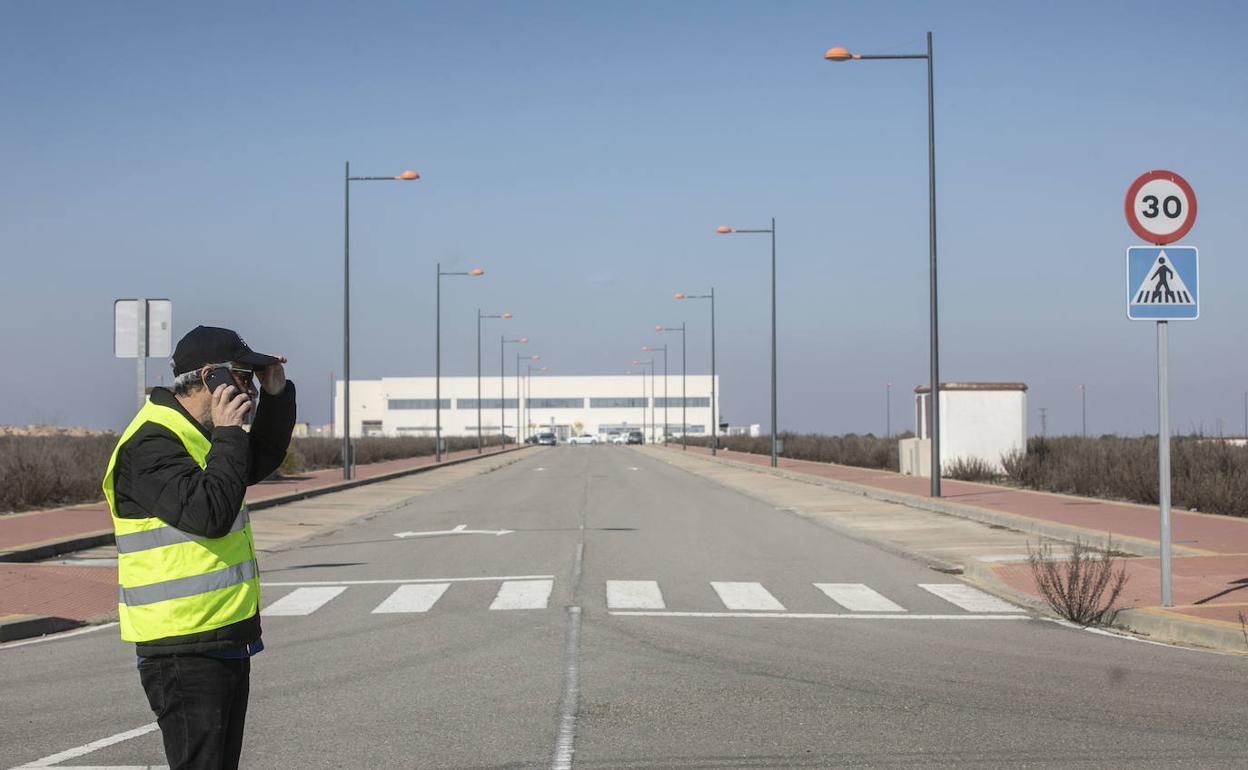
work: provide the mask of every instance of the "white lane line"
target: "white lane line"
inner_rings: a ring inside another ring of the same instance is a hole
[[[826,583],[816,583],[815,586],[832,600],[846,609],[857,612],[905,612],[903,608],[864,584]]]
[[[20,766],[12,770],[24,770],[28,768],[42,768],[51,767],[62,761],[73,759],[106,747],[150,733],[158,729],[158,724],[154,722],[148,724],[48,756]]]
[[[413,584],[401,585],[394,590],[382,603],[372,610],[372,614],[407,613],[423,613],[431,609],[449,587],[449,583],[444,582],[433,584]]]
[[[919,584],[919,587],[969,612],[998,612],[1021,613],[1025,610],[980,590],[964,584]]]
[[[553,579],[554,575],[526,575],[524,576],[492,576],[449,578],[389,579],[322,581],[309,581],[263,582],[262,586],[274,587],[285,586],[339,586],[362,585],[393,584],[447,583],[464,582]]]
[[[1030,620],[1030,616],[1023,614],[952,614],[870,613],[807,613],[785,612],[694,612],[672,611],[609,611],[608,615],[617,616],[696,618],[750,618],[773,619],[815,619],[838,620],[924,620],[931,621],[954,620]]]
[[[169,770],[169,765],[158,764],[156,765],[79,765],[75,766],[57,765],[52,770]],[[24,770],[21,768],[16,768],[13,770]]]
[[[263,616],[300,616],[309,615],[346,590],[346,586],[309,587],[298,588],[261,611]]]
[[[520,580],[518,581],[506,581],[502,583],[489,609],[494,610],[546,609],[553,587],[553,580]]]
[[[787,609],[758,582],[718,582],[712,581],[711,585],[727,609],[734,610],[781,611]]]
[[[80,628],[54,634],[46,635],[38,638],[11,642],[0,644],[0,651],[29,645],[60,640],[118,626],[117,621],[105,624]]]
[[[637,580],[608,580],[606,583],[607,605],[609,609],[665,609],[665,603],[657,581]]]

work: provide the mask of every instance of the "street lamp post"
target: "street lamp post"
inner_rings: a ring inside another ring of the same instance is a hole
[[[352,177],[350,173],[350,163],[346,161],[344,177],[344,237],[343,324],[344,388],[342,429],[343,433],[342,451],[343,465],[343,478],[347,480],[351,479],[350,402],[350,195],[350,183],[354,181],[411,181],[419,179],[419,175],[416,171],[406,170],[398,176],[382,176]]]
[[[886,438],[890,440],[892,436],[891,427],[891,393],[892,383],[888,382],[886,385]]]
[[[529,340],[526,336],[515,339],[506,339],[505,335],[500,335],[500,434],[502,447],[506,447],[505,424],[505,348],[507,344],[527,344]],[[519,427],[517,424],[517,444]],[[517,402],[519,405],[519,396],[517,392]]]
[[[718,437],[718,424],[719,420],[716,397],[716,354],[715,331],[715,298],[714,287],[711,287],[709,293],[704,295],[691,295],[684,293],[675,293],[674,298],[679,300],[690,299],[709,299],[711,315],[710,321],[711,337],[711,399],[712,435],[711,452],[714,457],[717,453]]]
[[[664,421],[663,444],[666,445],[669,431],[668,412],[668,356],[667,358],[668,348],[666,344],[662,346],[642,346],[642,352],[663,351],[664,369]]]
[[[1087,438],[1087,413],[1086,390],[1086,384],[1080,384],[1079,388],[1081,395],[1081,408],[1082,430],[1082,437]]]
[[[736,229],[725,226],[716,227],[716,232],[720,234],[769,234],[771,242],[771,454],[770,463],[772,467],[777,467],[778,462],[777,425],[777,377],[776,284],[776,268],[775,219],[773,216],[770,229]]]
[[[686,341],[686,323],[682,322],[679,327],[666,327],[662,325],[656,325],[655,330],[659,332],[680,332],[682,344],[682,450],[687,452],[687,436],[688,432],[687,409],[687,372]]]
[[[940,425],[938,333],[936,208],[934,118],[934,91],[932,35],[930,31],[926,35],[927,48],[926,53],[877,55],[855,54],[842,47],[835,47],[826,51],[824,59],[836,62],[864,60],[925,60],[927,69],[929,216],[929,293],[930,357],[931,445],[931,497],[941,497],[940,442],[941,429]]]
[[[517,402],[516,410],[517,418],[517,444],[521,443],[520,436],[522,430],[521,415],[520,380],[520,366],[521,354],[517,352],[516,357],[516,380]],[[541,355],[532,355],[523,357],[531,361],[540,360]]]
[[[647,372],[643,369],[642,373],[643,377],[643,404],[642,408],[643,424],[643,436],[646,429],[646,409],[650,408],[650,421],[649,428],[651,439],[650,443],[654,444],[654,432],[655,426],[654,421],[653,400],[655,396],[654,377],[654,367],[655,361],[652,356],[649,360],[634,360],[630,363],[635,366],[649,367],[648,373],[650,374],[650,397],[648,402],[645,393],[644,376]]]
[[[441,410],[440,387],[441,360],[440,327],[440,301],[441,293],[440,288],[442,276],[465,276],[478,277],[484,275],[484,270],[476,268],[469,271],[457,272],[443,272],[438,262],[436,266],[435,333],[435,461],[440,463],[442,459],[442,448],[440,414]]]
[[[483,319],[509,319],[513,317],[512,313],[508,312],[486,315],[478,307],[477,318],[477,428],[478,440],[477,444],[478,454],[483,453],[482,420],[482,370],[481,347],[481,332]]]

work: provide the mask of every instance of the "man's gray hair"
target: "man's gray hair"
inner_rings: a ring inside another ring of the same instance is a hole
[[[204,386],[203,380],[199,373],[203,366],[194,370],[175,376],[171,388],[174,395],[185,396],[195,392]],[[206,365],[212,368],[228,368],[232,367],[232,362],[225,362]],[[171,368],[175,367],[174,361],[170,360]]]

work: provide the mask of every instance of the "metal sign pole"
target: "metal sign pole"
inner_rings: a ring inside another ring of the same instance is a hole
[[[148,353],[148,303],[146,299],[141,298],[137,300],[137,355],[136,359],[137,377],[137,398],[138,406],[141,410],[146,402],[146,360]]]
[[[1163,607],[1172,607],[1172,578],[1171,571],[1172,561],[1170,491],[1171,476],[1170,471],[1170,443],[1168,389],[1168,322],[1157,321],[1158,378],[1158,402],[1159,424],[1158,436],[1159,482],[1161,601]]]

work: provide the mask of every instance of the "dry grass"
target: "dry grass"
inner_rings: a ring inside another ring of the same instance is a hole
[[[899,471],[898,440],[881,438],[870,434],[863,435],[851,434],[840,436],[831,436],[816,434],[781,433],[779,437],[784,443],[783,456],[788,458]],[[769,455],[771,451],[771,436],[750,437],[740,436],[720,438],[720,446],[728,450]],[[709,446],[709,438],[697,438],[689,437],[690,445]]]
[[[0,513],[50,508],[102,500],[101,481],[117,439],[116,435],[80,436],[56,435],[52,436],[0,436]],[[326,438],[295,438],[278,474],[291,474],[341,465],[341,440]],[[395,438],[373,437],[353,440],[357,464],[364,464],[434,454],[433,438],[410,437]],[[476,438],[447,438],[448,452],[476,447]],[[499,439],[495,436],[485,439],[488,446],[497,446]]]
[[[1108,548],[1102,549],[1076,541],[1072,548],[1070,557],[1065,560],[1054,560],[1050,543],[1044,541],[1035,550],[1028,543],[1028,562],[1041,594],[1053,610],[1062,617],[1080,625],[1107,624],[1112,623],[1117,600],[1127,581],[1126,567],[1115,559],[1111,542]]]

